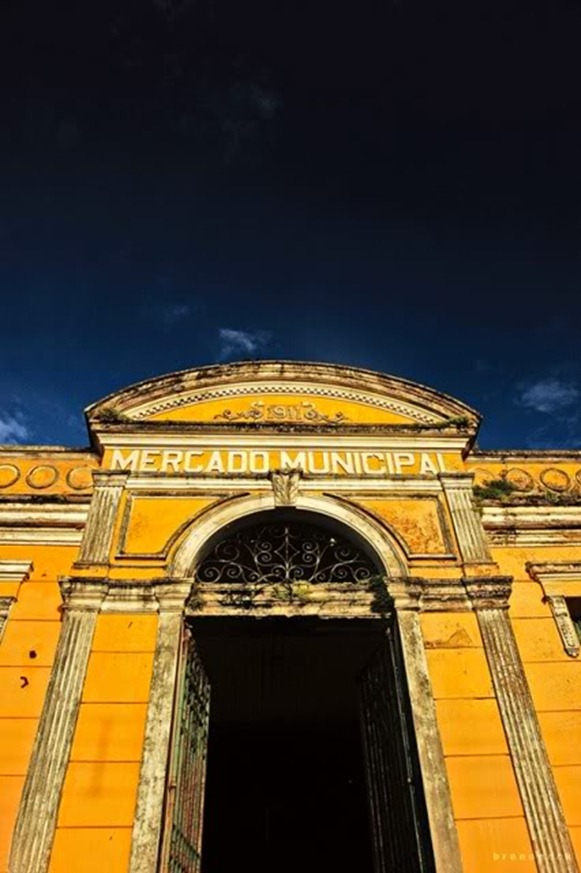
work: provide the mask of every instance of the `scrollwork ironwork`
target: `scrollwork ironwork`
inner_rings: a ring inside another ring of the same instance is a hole
[[[324,528],[300,523],[286,522],[263,524],[244,528],[218,543],[200,565],[197,572],[197,582],[206,583],[240,585],[252,590],[253,595],[269,587],[287,590],[291,596],[297,583],[311,584],[354,583],[368,582],[377,571],[370,559],[358,548],[344,538]]]

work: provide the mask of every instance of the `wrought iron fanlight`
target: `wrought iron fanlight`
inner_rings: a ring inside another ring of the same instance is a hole
[[[282,521],[278,523],[261,524],[243,528],[218,543],[202,562],[197,570],[197,580],[201,583],[238,584],[261,588],[269,586],[290,586],[299,583],[311,584],[360,583],[368,581],[377,573],[375,566],[361,550],[339,535],[324,528],[292,521]]]

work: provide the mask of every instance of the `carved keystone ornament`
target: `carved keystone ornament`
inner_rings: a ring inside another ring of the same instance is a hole
[[[275,506],[295,506],[298,498],[300,480],[303,474],[302,468],[288,468],[273,470],[269,471],[268,476],[271,482],[273,490]]]

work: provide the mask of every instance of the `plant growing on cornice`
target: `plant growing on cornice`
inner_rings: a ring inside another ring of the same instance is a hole
[[[371,607],[371,611],[385,615],[392,611],[392,597],[388,593],[387,578],[384,574],[377,574],[372,576],[364,583],[369,591],[373,594],[373,599]]]
[[[513,495],[516,490],[515,486],[506,479],[506,474],[501,474],[498,478],[492,479],[487,482],[483,485],[476,485],[473,489],[474,496],[478,502],[481,502],[490,500],[505,501]]]
[[[271,593],[274,599],[289,603],[299,602],[300,603],[306,603],[311,599],[312,587],[311,583],[298,581],[273,586]]]
[[[258,585],[246,585],[227,591],[220,601],[222,605],[249,610],[266,605],[258,599],[261,595],[265,597],[266,601],[270,600],[291,604],[305,604],[311,599],[312,589],[312,584],[305,581],[296,581],[292,582],[283,582],[272,586]]]
[[[473,492],[476,504],[481,508],[484,502],[493,502],[518,506],[577,506],[581,504],[581,494],[577,492],[554,492],[544,489],[524,493],[518,489],[506,479],[506,474],[501,474],[498,478],[490,480],[485,484],[480,486],[474,486]]]
[[[132,420],[126,414],[117,410],[112,407],[104,407],[97,416],[97,420],[104,423],[115,423],[126,422]]]
[[[454,427],[459,428],[464,428],[469,426],[470,422],[467,416],[454,416],[446,419],[442,422],[434,426],[440,428]]]
[[[187,599],[186,606],[193,611],[201,611],[203,608],[203,600],[200,589],[200,584],[196,580],[192,585],[189,595]]]

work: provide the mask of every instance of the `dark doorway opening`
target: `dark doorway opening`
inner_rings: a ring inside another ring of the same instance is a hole
[[[382,619],[354,620],[267,619],[245,618],[236,620],[200,619],[194,630],[198,648],[212,687],[212,694],[201,873],[228,873],[238,870],[320,873],[329,869],[337,873],[371,873],[373,868],[369,819],[359,720],[357,678],[384,639],[385,629]]]

